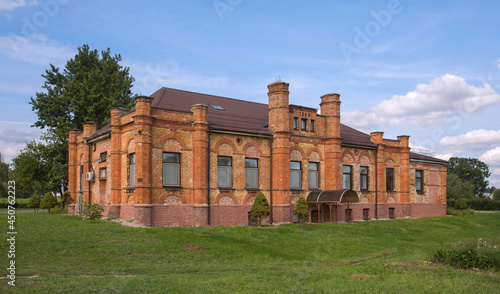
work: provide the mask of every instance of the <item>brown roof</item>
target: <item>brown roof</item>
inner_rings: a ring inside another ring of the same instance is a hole
[[[230,98],[163,87],[150,96],[155,99],[151,102],[153,108],[183,112],[191,112],[191,106],[198,104],[202,104],[209,105],[207,116],[208,121],[212,130],[218,130],[238,132],[254,134],[271,135],[271,131],[268,128],[268,105],[266,104],[252,102]],[[359,131],[345,125],[341,124],[341,130],[342,144],[370,147],[375,148],[377,145],[371,141],[371,136]],[[410,159],[442,162],[447,163],[446,161],[423,155],[410,152]],[[102,128],[95,134],[88,138],[93,139],[110,132],[110,125],[108,124]],[[220,106],[223,110],[217,110],[216,106]]]

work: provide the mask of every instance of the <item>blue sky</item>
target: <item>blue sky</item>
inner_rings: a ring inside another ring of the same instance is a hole
[[[500,35],[500,1],[413,1],[409,0],[359,1],[264,1],[252,0],[159,1],[0,0],[0,150],[8,162],[24,147],[26,141],[39,138],[41,130],[29,127],[37,120],[28,103],[45,82],[41,76],[51,63],[61,68],[75,54],[79,45],[88,44],[93,49],[103,50],[109,47],[113,53],[119,53],[135,78],[133,93],[148,95],[163,86],[259,102],[267,103],[267,85],[279,79],[290,83],[290,103],[319,108],[320,96],[332,92],[341,93],[343,123],[366,132],[384,131],[386,139],[408,134],[415,150],[429,149],[436,157],[476,157],[488,163],[493,174],[490,178],[491,185],[500,186]]]

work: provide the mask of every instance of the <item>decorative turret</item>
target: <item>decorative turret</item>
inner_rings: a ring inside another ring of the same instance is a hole
[[[268,85],[269,109],[269,128],[274,132],[289,132],[289,84],[284,82],[276,82]]]

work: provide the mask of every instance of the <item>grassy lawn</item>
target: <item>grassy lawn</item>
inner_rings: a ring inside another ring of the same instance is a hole
[[[236,293],[500,293],[500,272],[458,270],[429,263],[436,250],[447,248],[447,244],[476,237],[491,239],[500,237],[500,212],[466,217],[446,217],[403,220],[358,222],[349,224],[308,224],[303,232],[298,224],[266,227],[162,228],[132,228],[108,221],[88,221],[75,216],[36,214],[18,214],[16,220],[16,266],[17,284],[15,288],[7,285],[7,279],[0,280],[0,293]],[[0,264],[3,271],[1,278],[6,276],[8,244],[5,237],[0,243]],[[7,226],[7,215],[0,215],[0,223],[5,233]]]

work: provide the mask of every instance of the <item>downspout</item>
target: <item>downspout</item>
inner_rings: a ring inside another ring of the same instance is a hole
[[[377,148],[375,151],[375,217],[378,221],[378,146],[377,144]]]
[[[88,170],[90,173],[92,169],[91,158],[91,144],[87,139],[88,155]],[[88,181],[89,193],[88,191],[89,199],[89,204],[91,204],[92,203],[91,198],[91,180]]]
[[[270,224],[273,224],[273,142],[274,138],[275,137],[271,136],[270,143],[270,187]]]
[[[210,177],[211,157],[211,136],[212,130],[210,126],[209,125],[208,140],[208,153],[207,158],[208,162],[207,173],[207,195],[208,211],[207,215],[208,221],[208,226],[211,226],[211,208],[210,189]]]

